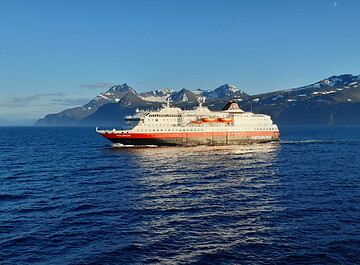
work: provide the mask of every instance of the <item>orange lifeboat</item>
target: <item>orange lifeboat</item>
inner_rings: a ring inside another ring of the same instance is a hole
[[[202,121],[200,120],[196,120],[194,121],[190,121],[194,124],[202,124]]]
[[[234,118],[232,117],[222,117],[224,118],[219,118],[218,121],[221,122],[233,122],[234,120]]]
[[[215,117],[208,117],[206,118],[202,118],[202,122],[216,122],[219,120]]]

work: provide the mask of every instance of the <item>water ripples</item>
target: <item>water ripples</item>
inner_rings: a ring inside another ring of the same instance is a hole
[[[360,182],[357,176],[359,171],[360,144],[354,135],[349,135],[349,140],[301,139],[301,131],[293,137],[278,143],[255,145],[217,147],[119,148],[111,147],[91,130],[83,128],[20,128],[23,141],[6,138],[15,128],[2,128],[0,142],[4,148],[0,166],[0,259],[5,264],[37,263],[42,264],[127,264],[131,263],[178,264],[186,263],[209,264],[286,264],[290,263],[319,264],[338,264],[355,263],[360,260],[359,228],[360,218]]]

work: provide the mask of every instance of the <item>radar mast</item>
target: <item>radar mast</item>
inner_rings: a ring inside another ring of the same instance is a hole
[[[199,108],[202,108],[202,104],[205,103],[206,98],[204,97],[198,97],[197,100],[199,104]]]

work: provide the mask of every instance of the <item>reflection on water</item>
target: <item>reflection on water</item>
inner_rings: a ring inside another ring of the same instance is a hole
[[[269,159],[275,156],[280,146],[279,142],[270,142],[270,143],[246,145],[213,146],[209,146],[171,147],[122,147],[110,148],[107,150],[121,153],[126,152],[131,156],[137,159],[139,158],[145,160],[139,162],[153,161],[161,164],[166,163],[170,160],[177,160],[182,157],[191,157],[193,156],[214,161],[214,156],[221,156],[226,155],[231,157],[237,154],[245,155],[253,157],[253,154],[265,157],[269,156]],[[139,166],[143,166],[141,162]]]
[[[149,148],[106,148],[109,144],[107,140],[99,137],[92,129],[76,128],[4,128],[0,130],[2,157],[0,161],[0,260],[10,264],[189,264],[359,264],[360,258],[360,178],[360,127],[343,127],[330,126],[282,129],[282,142],[243,146],[214,146]]]
[[[214,146],[150,148],[103,148],[109,145],[108,140],[100,138],[93,130],[69,128],[7,128],[0,130],[2,146],[0,201],[0,259],[10,264],[36,263],[49,264],[226,264],[359,264],[360,256],[360,193],[359,173],[360,169],[360,127],[350,128],[329,127],[323,128],[293,128],[290,132],[282,129],[282,142],[243,146]]]
[[[272,239],[271,233],[275,228],[271,225],[272,213],[283,210],[276,206],[276,171],[273,165],[280,147],[278,143],[238,146],[223,146],[219,147],[209,146],[187,147],[151,148],[121,148],[112,151],[121,152],[127,152],[132,161],[136,165],[137,179],[141,191],[137,206],[143,214],[141,224],[139,228],[142,232],[138,239],[137,246],[143,249],[156,248],[162,253],[156,258],[161,262],[169,262],[173,259],[185,262],[202,260],[206,262],[207,256],[226,251],[232,252],[245,244],[271,244]]]

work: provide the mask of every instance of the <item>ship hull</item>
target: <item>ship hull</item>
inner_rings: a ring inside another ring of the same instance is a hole
[[[205,145],[236,145],[256,143],[262,143],[272,141],[279,141],[279,132],[270,131],[268,132],[218,132],[194,133],[181,133],[167,134],[163,133],[153,134],[140,134],[136,133],[132,134],[100,133],[109,140],[116,144],[138,146],[152,145],[161,146],[181,146]]]

